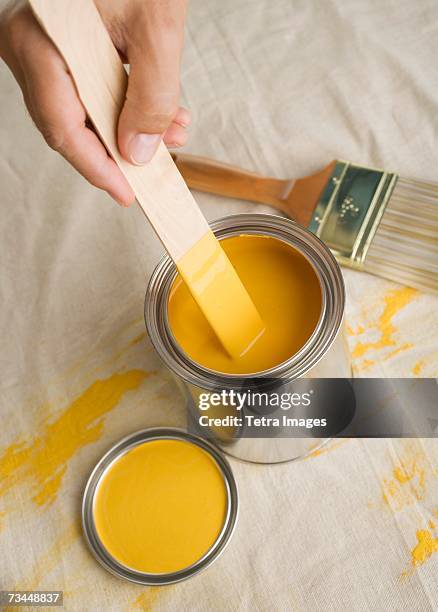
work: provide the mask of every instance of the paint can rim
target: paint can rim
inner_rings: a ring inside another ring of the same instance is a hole
[[[271,236],[289,244],[300,252],[312,265],[320,283],[322,292],[322,310],[320,319],[312,334],[300,350],[289,359],[270,369],[259,372],[240,374],[228,374],[211,370],[190,359],[173,339],[166,323],[166,311],[164,307],[172,283],[176,275],[176,267],[166,254],[157,266],[150,279],[146,293],[144,313],[146,327],[150,339],[161,358],[168,368],[187,383],[206,389],[213,390],[224,385],[233,384],[244,379],[256,378],[260,380],[273,377],[284,380],[297,378],[306,375],[324,357],[337,337],[343,322],[345,299],[345,289],[342,274],[338,264],[327,246],[315,235],[291,220],[280,216],[261,213],[245,213],[220,218],[210,224],[211,229],[219,239],[235,235],[239,233]]]

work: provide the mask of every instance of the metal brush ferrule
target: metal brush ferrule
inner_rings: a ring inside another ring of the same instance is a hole
[[[369,248],[390,197],[398,178],[397,174],[368,168],[343,161],[337,161],[333,172],[314,211],[309,229],[328,245],[340,263],[355,268],[362,268]]]

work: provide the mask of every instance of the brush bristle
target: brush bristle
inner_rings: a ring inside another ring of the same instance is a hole
[[[427,291],[438,291],[438,184],[403,178],[399,178],[392,193],[366,257],[365,269],[369,271],[401,283]]]

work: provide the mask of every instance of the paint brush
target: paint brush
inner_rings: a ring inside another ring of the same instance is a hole
[[[224,347],[231,356],[238,357],[247,350],[263,331],[263,323],[250,297],[182,178],[165,146],[161,144],[152,161],[143,167],[134,166],[123,159],[119,152],[116,139],[118,118],[125,99],[128,75],[92,0],[32,0],[30,4],[37,18],[64,58],[76,85],[79,96],[101,140],[134,190],[137,200],[178,269],[194,298]]]
[[[173,158],[187,183],[193,189],[214,194],[263,203],[279,209],[314,233],[328,245],[341,265],[368,272],[426,291],[438,291],[438,183],[403,178],[394,173],[375,169],[344,161],[333,161],[319,173],[304,178],[284,180],[263,176],[206,158],[177,153]]]

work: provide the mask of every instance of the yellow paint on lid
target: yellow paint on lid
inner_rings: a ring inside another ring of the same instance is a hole
[[[180,347],[192,360],[214,371],[232,374],[247,374],[269,369],[285,361],[299,351],[310,337],[317,325],[321,314],[322,304],[321,287],[315,271],[305,256],[284,241],[264,235],[242,235],[221,239],[222,247],[249,293],[265,325],[265,331],[242,356],[232,357],[221,346],[208,322],[179,276],[175,279],[170,292],[168,306],[168,317],[171,330]],[[236,307],[236,314],[229,323],[235,325],[235,334],[238,338],[241,330],[240,310]]]
[[[212,231],[206,234],[178,261],[177,266],[180,274],[189,288],[193,298],[227,353],[235,359],[244,354],[264,331],[264,324],[252,300],[240,278]]]
[[[228,496],[225,482],[221,471],[214,459],[205,451],[196,445],[182,440],[163,439],[147,441],[135,447],[120,457],[107,469],[100,482],[94,499],[93,516],[97,533],[104,547],[118,562],[132,569],[149,574],[177,572],[191,566],[202,558],[216,542],[224,526],[227,514]]]

